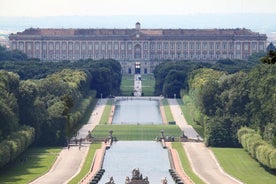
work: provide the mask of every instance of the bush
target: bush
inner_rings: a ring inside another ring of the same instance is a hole
[[[276,169],[276,150],[273,146],[262,140],[262,137],[253,130],[245,127],[243,127],[237,132],[239,141],[245,150],[247,150],[251,156],[263,165],[271,169]]]
[[[5,140],[0,143],[0,168],[9,163],[10,162],[14,161],[18,156],[28,148],[28,146],[32,144],[34,140],[34,137],[35,133],[34,128],[26,126],[23,126],[17,131],[13,133],[12,134],[9,138]]]

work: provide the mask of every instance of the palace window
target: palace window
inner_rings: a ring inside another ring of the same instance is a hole
[[[256,42],[253,42],[252,45],[252,50],[256,50],[257,49],[256,44],[257,46]]]
[[[40,48],[40,43],[38,42],[36,42],[35,45],[36,50],[39,50]]]
[[[125,43],[121,43],[121,50],[124,50],[125,48]]]
[[[112,43],[108,42],[107,45],[107,49],[110,51],[112,48]]]
[[[95,43],[95,50],[99,50],[99,44],[97,43]]]
[[[31,43],[27,43],[27,50],[31,50]]]
[[[82,50],[85,50],[86,48],[86,43],[84,41],[82,44]]]
[[[205,42],[204,41],[202,46],[204,50],[207,50],[207,43]]]
[[[241,50],[241,46],[240,43],[237,43],[236,46],[236,50]]]
[[[70,42],[68,48],[69,46],[69,50],[72,50],[73,48],[73,44],[74,43]],[[72,55],[72,57],[73,57],[73,56]]]
[[[119,47],[117,42],[115,42],[114,45],[114,49],[117,50],[118,50],[118,46]]]
[[[201,43],[196,43],[197,50],[201,50]]]
[[[212,50],[214,49],[214,45],[211,41],[209,44],[209,49]]]
[[[177,50],[180,50],[181,48],[181,43],[179,42],[177,42]]]
[[[75,50],[79,50],[80,49],[80,45],[77,41],[75,44]]]
[[[146,50],[148,49],[148,43],[144,43],[143,46],[145,51]]]
[[[187,45],[189,45],[185,42],[184,44],[183,42],[183,47],[186,51],[187,48]]]
[[[128,50],[132,50],[132,43],[129,42],[128,45]]]
[[[42,43],[42,48],[43,50],[47,50],[47,43],[43,42],[45,43]]]
[[[50,43],[49,44],[49,50],[53,50],[53,46],[54,47],[52,42]]]
[[[155,43],[151,43],[150,46],[151,50],[154,50],[155,48]]]
[[[233,50],[233,43],[229,43],[229,49],[232,50]]]
[[[105,43],[101,43],[101,49],[104,50],[105,50]]]
[[[164,44],[164,49],[167,50],[168,48],[168,43],[166,41]]]
[[[157,46],[158,46],[158,50],[161,50],[161,46],[162,48],[161,43],[158,43]]]
[[[248,44],[246,43],[244,43],[244,50],[247,51],[248,51]]]
[[[190,49],[193,50],[194,48],[194,43],[190,43]]]
[[[175,43],[174,42],[170,44],[171,50],[174,50]]]
[[[60,48],[60,43],[57,42],[55,45],[56,50],[59,50]]]
[[[225,42],[223,42],[222,46],[223,50],[227,50],[227,43]]]
[[[220,43],[218,41],[216,44],[216,49],[219,50],[220,48]]]
[[[259,46],[260,50],[264,50],[264,44],[263,43],[259,43]]]
[[[92,50],[92,43],[90,43],[92,42],[88,43],[88,50]]]
[[[62,50],[66,50],[66,42],[63,42],[62,45]]]

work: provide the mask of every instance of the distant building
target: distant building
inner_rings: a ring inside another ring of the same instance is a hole
[[[266,50],[266,46],[267,36],[247,29],[142,29],[138,21],[133,29],[38,29],[31,28],[16,34],[11,34],[9,37],[11,48],[21,50],[30,57],[48,61],[71,60],[75,60],[91,58],[94,59],[111,58],[120,61],[124,73],[135,73],[137,66],[142,73],[152,73],[155,66],[164,61],[168,60],[181,61],[179,60],[210,61],[214,61],[222,59],[246,59],[253,53]]]
[[[271,43],[267,46],[266,51],[269,52],[270,50],[275,51],[276,51],[276,48],[272,42],[269,42]]]

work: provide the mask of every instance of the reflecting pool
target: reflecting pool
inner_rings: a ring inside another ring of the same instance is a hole
[[[112,124],[163,124],[161,115],[160,110],[159,100],[153,99],[152,100],[146,99],[135,99],[130,98],[122,100],[117,100],[115,103],[115,110],[112,122]]]
[[[150,141],[120,141],[113,143],[110,149],[106,151],[106,154],[104,159],[103,168],[106,170],[102,178],[99,183],[104,184],[109,181],[109,177],[113,176],[114,180],[116,184],[121,184],[125,183],[126,176],[132,177],[132,170],[139,168],[141,174],[145,177],[147,176],[151,184],[157,184],[161,183],[161,179],[167,178],[168,183],[174,183],[168,171],[171,168],[168,157],[168,150],[163,148],[160,142]]]

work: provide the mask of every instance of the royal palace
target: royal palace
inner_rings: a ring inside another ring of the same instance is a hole
[[[186,60],[208,62],[223,59],[237,59],[246,60],[251,54],[262,51],[266,49],[267,38],[265,34],[260,34],[247,29],[142,29],[138,21],[133,29],[38,29],[31,28],[9,36],[11,48],[20,50],[27,54],[29,58],[37,58],[41,60],[50,61],[70,60],[73,61],[90,58],[94,60],[111,58],[120,61],[124,73],[134,73],[136,67],[139,65],[142,74],[151,73],[156,65],[167,60],[171,60],[175,61]]]

